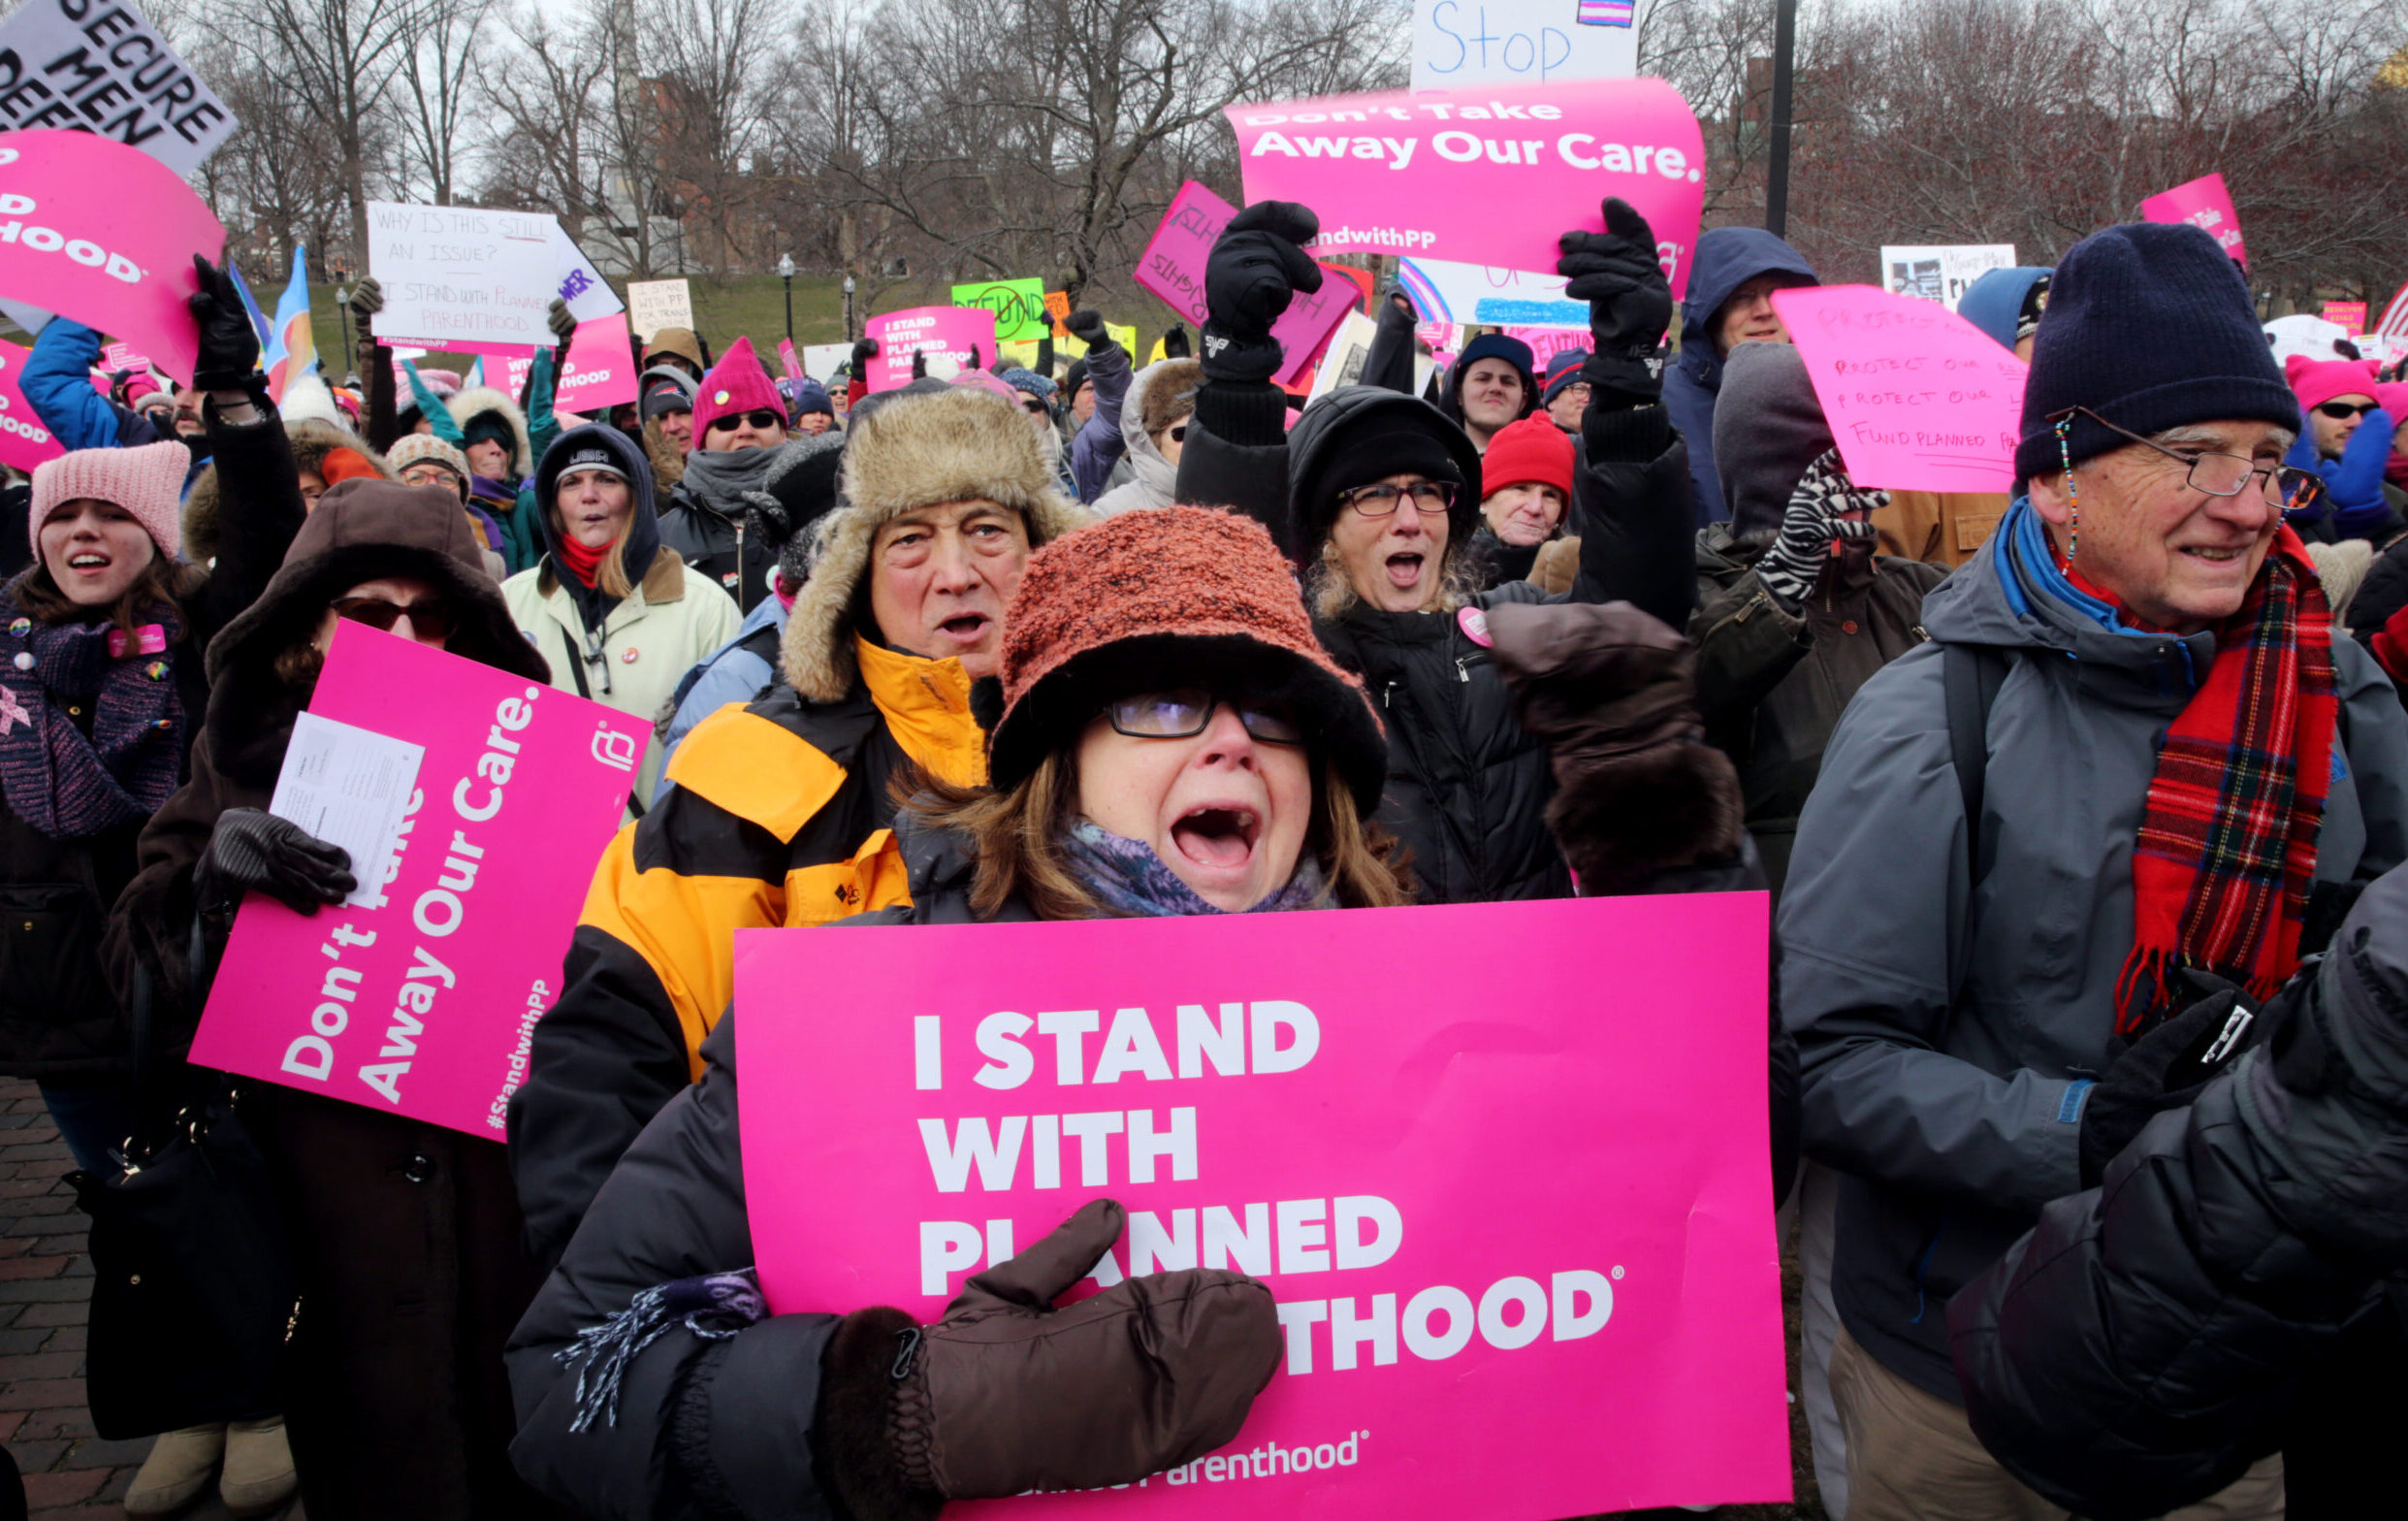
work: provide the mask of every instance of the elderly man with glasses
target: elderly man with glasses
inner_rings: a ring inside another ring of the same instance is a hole
[[[1779,914],[1782,1012],[1800,1042],[1808,1154],[1842,1172],[1832,1286],[1842,1325],[1829,1381],[1847,1437],[1850,1520],[2067,1516],[1986,1452],[1968,1422],[1947,1343],[1946,1299],[1999,1257],[2051,1200],[2084,1190],[2158,1108],[2180,1105],[2162,1077],[2194,1032],[2168,1019],[2215,986],[2253,1005],[2271,996],[2338,925],[2360,887],[2408,857],[2408,721],[2375,663],[2335,629],[2310,561],[2283,513],[2312,504],[2319,481],[2283,464],[2301,423],[2231,262],[2196,227],[2136,224],[2097,233],[2066,255],[2037,339],[2014,469],[2023,491],[1977,556],[1928,597],[1922,621],[1931,640],[1871,678],[1838,726],[1802,820]],[[2285,1505],[2278,1435],[2269,1434],[2258,1465],[2186,1516],[2278,1517]]]

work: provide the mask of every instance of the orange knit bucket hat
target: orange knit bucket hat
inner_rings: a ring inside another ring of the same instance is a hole
[[[999,669],[1006,710],[992,731],[989,772],[998,791],[1016,786],[1116,697],[1190,686],[1283,704],[1304,728],[1311,753],[1333,760],[1365,817],[1376,808],[1386,773],[1387,745],[1366,693],[1319,646],[1291,569],[1261,524],[1229,512],[1187,505],[1124,513],[1045,545],[1033,555],[1004,619]]]

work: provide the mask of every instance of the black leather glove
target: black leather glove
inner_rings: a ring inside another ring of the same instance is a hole
[[[1650,405],[1660,397],[1664,341],[1674,306],[1657,254],[1655,236],[1642,214],[1619,197],[1603,202],[1605,233],[1568,232],[1560,236],[1557,273],[1569,277],[1565,295],[1590,305],[1591,355],[1581,374],[1591,387],[1616,393],[1628,405]]]
[[[371,275],[364,275],[353,284],[348,303],[353,317],[364,335],[369,333],[372,317],[383,309],[384,301],[380,282]]]
[[[1183,324],[1174,322],[1166,332],[1162,340],[1162,348],[1165,359],[1172,359],[1192,357],[1192,345],[1188,332]]]
[[[822,1356],[819,1447],[848,1514],[869,1521],[934,1518],[947,1500],[1006,1497],[1034,1489],[1091,1489],[1131,1482],[1210,1451],[1233,1439],[1279,1364],[1284,1347],[1270,1292],[1257,1280],[1224,1270],[1185,1270],[1140,1277],[1057,1311],[1052,1302],[1086,1275],[1125,1224],[1120,1205],[1098,1199],[1026,1251],[969,1279],[938,1323],[923,1327],[900,1310],[872,1308],[844,1317]]]
[[[878,356],[882,349],[878,340],[866,337],[855,341],[851,352],[851,374],[858,379],[865,374],[861,368],[868,359]]]
[[[235,907],[245,890],[265,890],[300,914],[314,915],[322,904],[340,902],[358,888],[345,851],[313,837],[290,822],[256,808],[231,808],[222,813],[195,868],[196,892],[203,910],[213,912]]]
[[[200,287],[187,303],[200,330],[193,380],[194,389],[204,392],[248,390],[258,370],[259,341],[230,273],[196,253],[194,265]]]
[[[578,324],[578,320],[571,311],[565,301],[557,297],[550,303],[547,311],[547,326],[559,343],[564,344],[570,340]]]
[[[1107,325],[1100,312],[1092,308],[1081,308],[1072,312],[1064,321],[1064,326],[1069,333],[1077,338],[1091,350],[1112,343]]]
[[[1265,383],[1276,372],[1283,357],[1281,345],[1269,336],[1272,324],[1285,312],[1296,293],[1319,291],[1324,274],[1300,245],[1318,236],[1318,216],[1301,204],[1267,201],[1244,207],[1232,218],[1208,254],[1205,278],[1207,317],[1204,327],[1203,371],[1210,379]]]
[[[2111,1056],[2083,1104],[2078,1140],[2081,1186],[2097,1187],[2107,1166],[2158,1114],[2193,1104],[2207,1084],[2266,1033],[2259,1010],[2237,987],[2206,974],[2186,971],[2193,984],[2209,994],[2127,1045],[2120,1036],[2111,1041]]]

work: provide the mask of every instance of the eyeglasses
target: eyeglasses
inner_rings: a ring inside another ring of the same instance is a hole
[[[1172,440],[1182,444],[1187,435],[1189,424],[1181,423],[1174,426],[1168,430],[1168,436]]]
[[[2109,422],[2090,408],[2077,406],[2048,415],[2046,420],[2054,426],[2079,413],[2110,431],[2188,467],[2187,484],[2207,495],[2228,498],[2240,495],[2255,477],[2265,476],[2263,495],[2269,505],[2296,509],[2314,502],[2323,490],[2323,478],[2312,472],[2296,469],[2260,467],[2245,457],[2218,452],[2183,453]]]
[[[458,491],[461,478],[448,466],[433,462],[422,462],[405,467],[400,475],[403,484],[419,487],[435,486]]]
[[[1181,689],[1169,692],[1137,695],[1106,704],[1105,715],[1116,732],[1135,738],[1187,738],[1204,732],[1223,699],[1202,689]],[[1290,716],[1280,711],[1232,702],[1247,733],[1258,741],[1298,746],[1305,741],[1302,729]]]
[[[428,599],[406,604],[400,604],[378,598],[345,598],[335,601],[331,608],[340,618],[389,632],[404,614],[410,619],[414,634],[421,639],[442,639],[448,635],[452,620],[452,603],[444,599]]]
[[[2370,401],[2363,404],[2352,404],[2334,401],[2321,404],[2314,410],[2328,418],[2338,420],[2360,417],[2379,409],[2381,403]]]
[[[1037,397],[1024,397],[1019,404],[1023,410],[1032,415],[1043,416],[1049,414],[1049,407],[1045,402]]]
[[[773,409],[761,408],[739,414],[733,414],[715,419],[711,425],[711,432],[733,431],[740,426],[749,426],[755,430],[784,429],[784,419]]]
[[[1351,507],[1360,515],[1368,518],[1392,516],[1409,496],[1417,512],[1441,515],[1449,510],[1458,490],[1453,483],[1424,480],[1401,487],[1384,482],[1360,487],[1340,494],[1341,505]]]

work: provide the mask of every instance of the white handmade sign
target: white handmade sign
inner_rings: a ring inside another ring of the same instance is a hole
[[[631,327],[642,340],[649,344],[656,333],[666,327],[693,329],[694,324],[689,280],[681,278],[631,282],[626,287]]]
[[[545,316],[562,281],[556,218],[548,214],[471,208],[419,206],[369,201],[369,272],[382,285],[386,304],[373,322],[377,338],[442,347],[468,345],[549,345],[553,340]]]
[[[1952,312],[1967,288],[1983,274],[1993,269],[2011,268],[2016,263],[2013,244],[1985,245],[1917,245],[1882,246],[1880,253],[1883,288],[1893,294],[1936,301]]]

